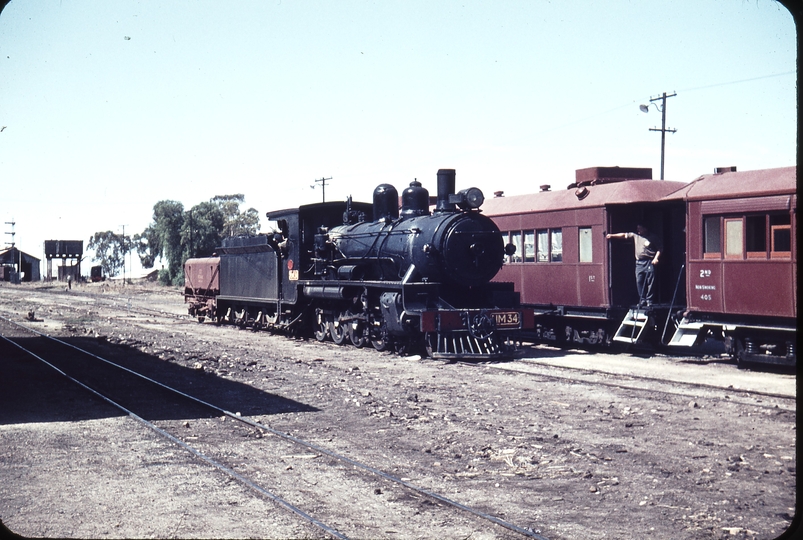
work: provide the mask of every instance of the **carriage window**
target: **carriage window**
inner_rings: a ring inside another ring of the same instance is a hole
[[[770,215],[771,246],[771,258],[791,258],[791,224],[789,215]]]
[[[725,254],[726,258],[742,258],[744,246],[744,223],[741,217],[736,219],[725,219]]]
[[[522,240],[522,235],[520,231],[516,231],[511,233],[511,242],[516,248],[515,253],[510,257],[510,262],[515,263],[522,263],[522,247],[523,249]]]
[[[537,262],[562,262],[562,229],[549,229],[547,230],[540,230],[536,231],[536,258]]]
[[[592,262],[593,259],[592,254],[592,231],[591,227],[581,227],[579,230],[579,262]]]
[[[704,258],[719,258],[721,251],[721,219],[718,217],[708,217],[704,218],[704,245],[703,250],[704,254]]]
[[[551,243],[550,262],[562,262],[562,229],[550,229]]]
[[[537,233],[537,262],[549,262],[549,232],[546,230],[538,230]]]
[[[525,262],[535,262],[535,240],[534,231],[530,230],[531,231],[524,231],[524,254],[523,252]]]
[[[748,258],[766,258],[767,247],[766,226],[766,214],[759,216],[748,216],[746,219],[746,249]]]

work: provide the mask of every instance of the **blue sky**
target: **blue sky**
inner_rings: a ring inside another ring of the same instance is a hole
[[[325,198],[369,200],[374,186],[387,181],[401,190],[416,177],[433,191],[437,168],[456,168],[458,188],[478,186],[486,193],[527,194],[546,182],[560,189],[573,181],[575,169],[596,166],[652,167],[655,179],[660,175],[660,138],[661,114],[653,108],[645,115],[638,107],[664,92],[678,94],[667,100],[667,133],[665,178],[687,182],[722,165],[746,170],[794,165],[796,156],[796,39],[792,15],[773,0],[531,1],[274,1],[206,2],[32,0],[11,2],[0,15],[0,127],[0,219],[15,222],[17,246],[40,258],[45,239],[88,239],[97,231],[140,232],[151,222],[153,204],[162,199],[179,200],[188,208],[219,194],[243,193],[263,218],[266,211],[321,201],[321,188],[311,189],[315,179],[331,176]]]

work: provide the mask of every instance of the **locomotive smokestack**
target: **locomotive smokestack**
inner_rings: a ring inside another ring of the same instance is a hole
[[[454,169],[439,169],[437,175],[437,202],[435,212],[455,212],[456,208],[455,204],[449,202],[449,196],[455,193],[456,177],[456,173]]]

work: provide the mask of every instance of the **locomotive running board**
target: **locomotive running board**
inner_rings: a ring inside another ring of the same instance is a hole
[[[635,309],[630,309],[613,338],[613,341],[625,342],[631,344],[638,343],[649,321],[649,315],[642,309],[637,308]]]

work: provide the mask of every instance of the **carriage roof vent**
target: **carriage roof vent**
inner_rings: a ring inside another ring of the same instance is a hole
[[[494,197],[496,198],[500,198],[504,196],[504,191],[495,191],[494,193]]]
[[[729,172],[737,172],[737,167],[735,166],[731,166],[729,167],[719,167],[715,168],[715,174],[721,174]]]
[[[551,187],[551,185],[546,184],[540,186],[540,191],[543,192],[549,191]]]

